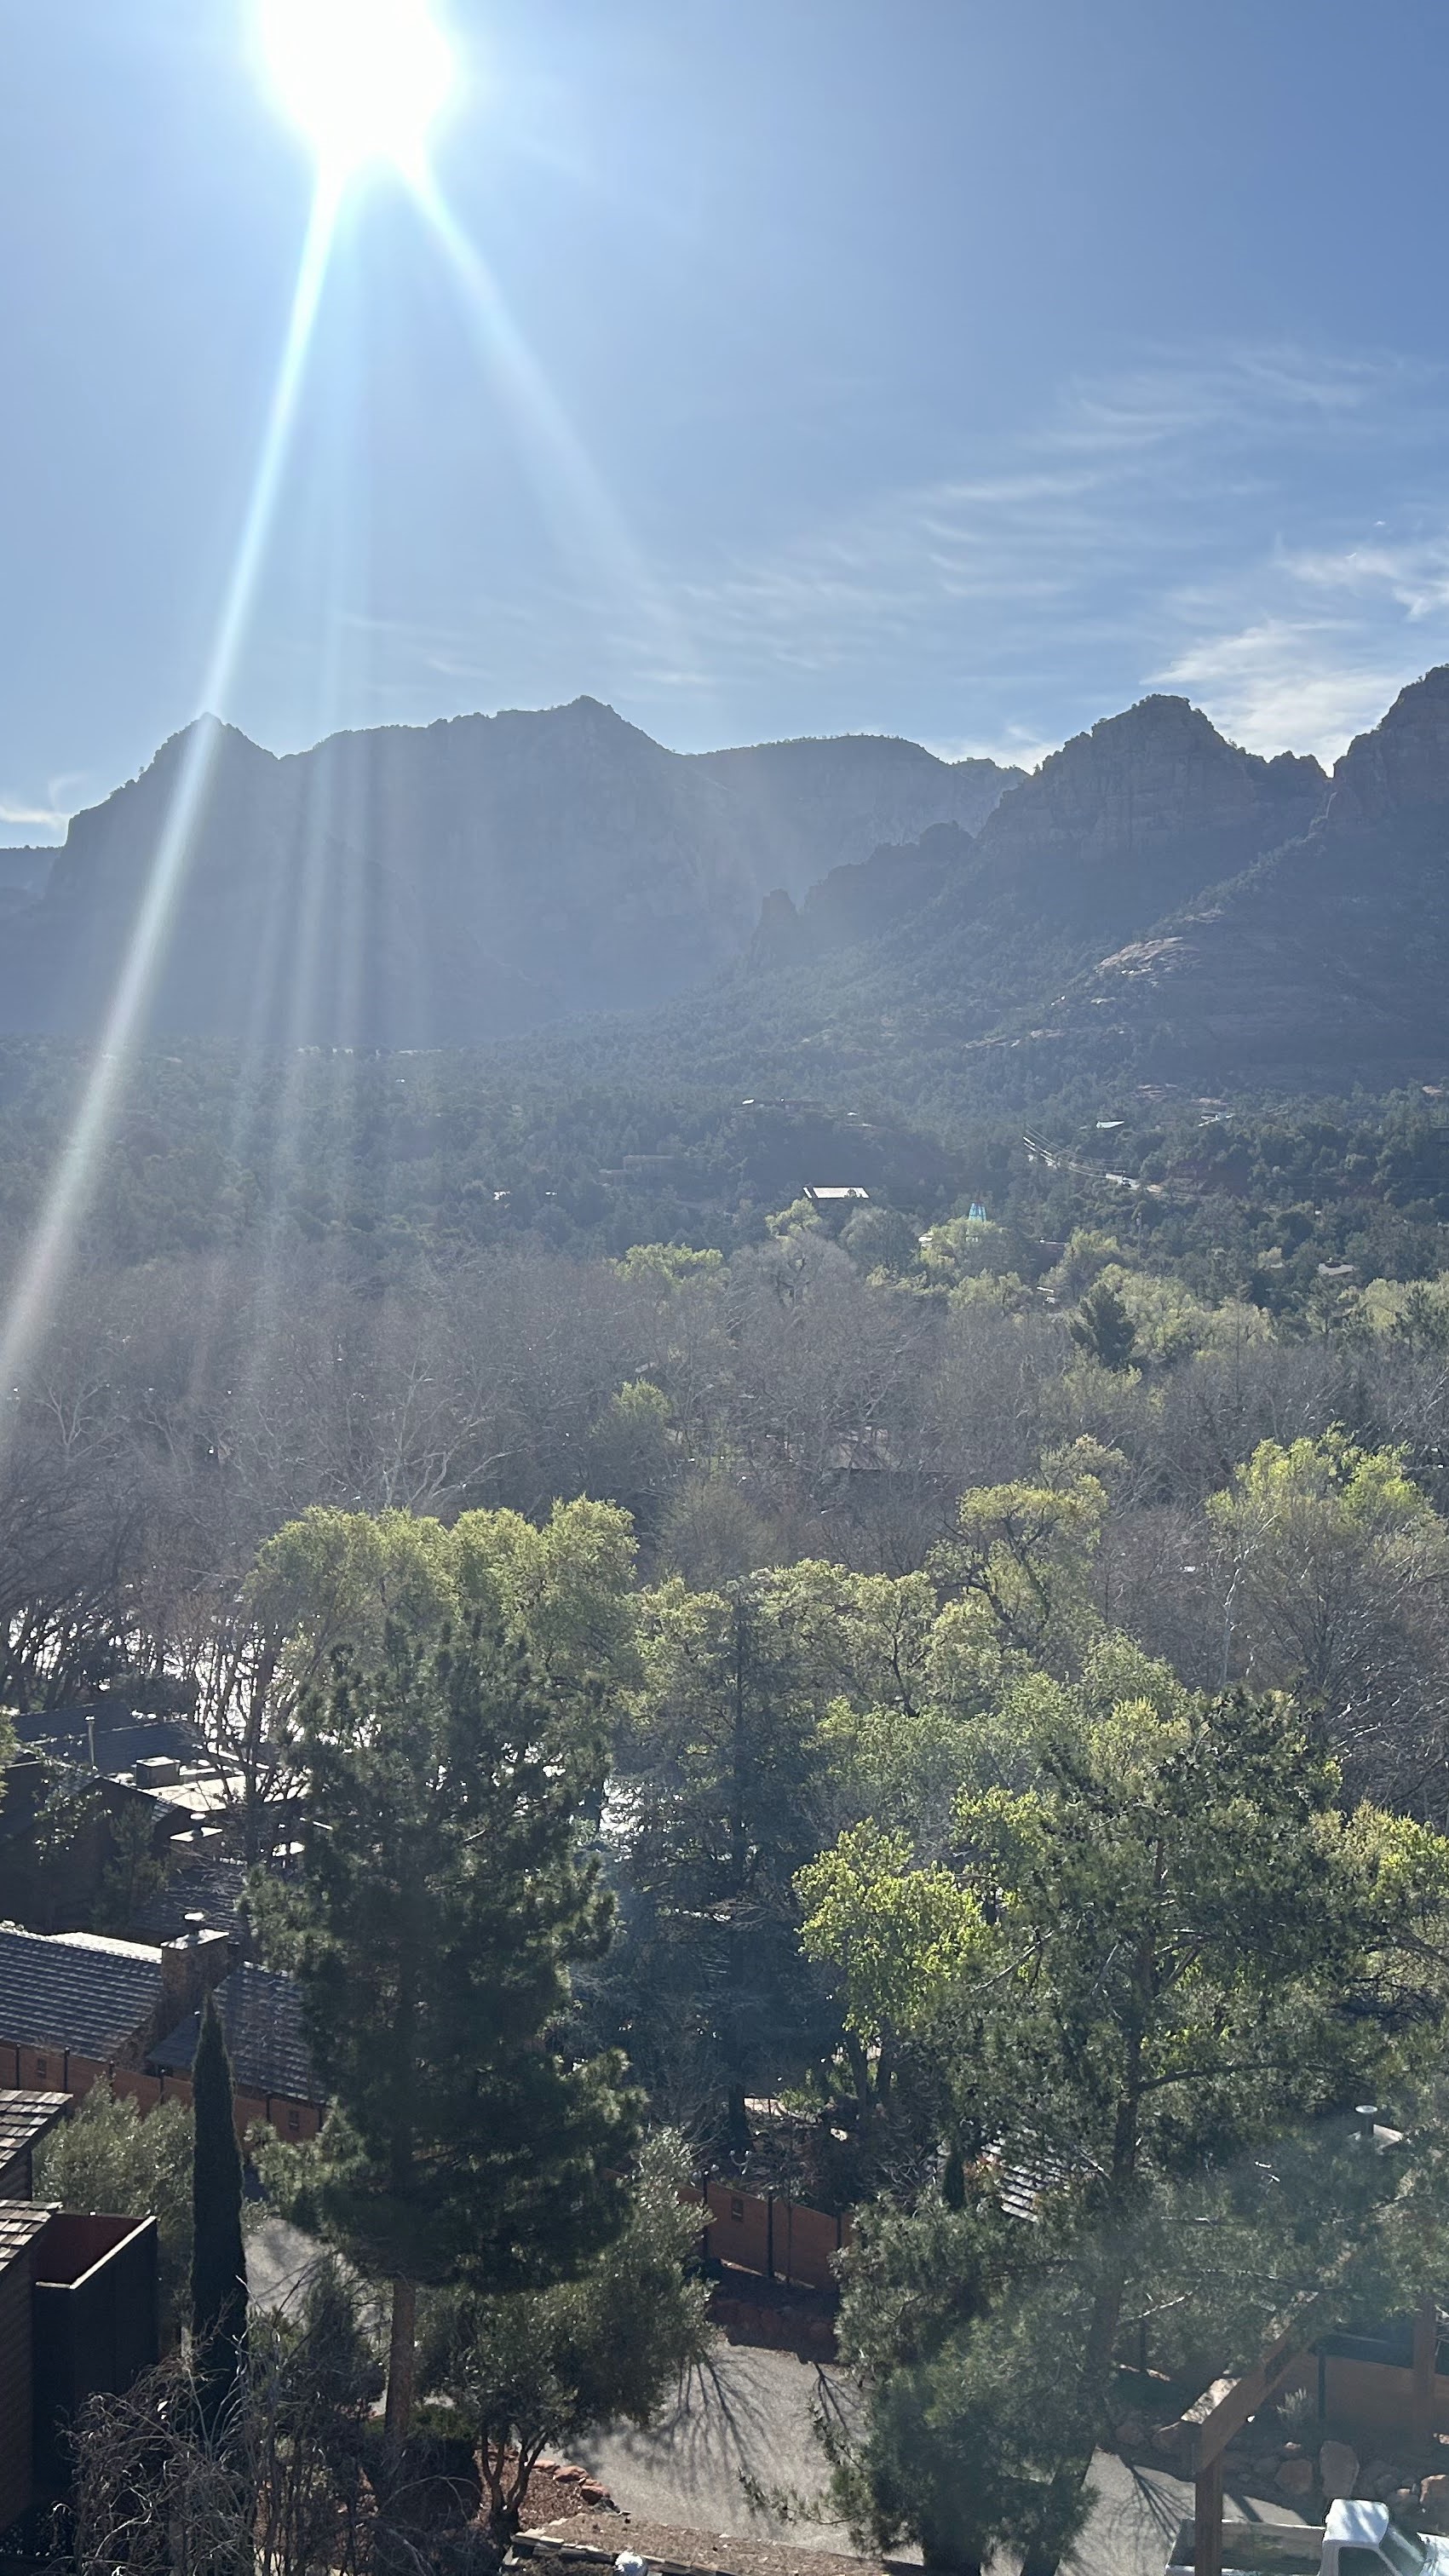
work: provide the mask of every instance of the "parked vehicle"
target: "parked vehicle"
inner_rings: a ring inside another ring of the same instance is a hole
[[[1333,2576],[1449,2576],[1449,2539],[1412,2532],[1395,2520],[1386,2504],[1345,2498],[1332,2503],[1325,2526],[1224,2521],[1222,2532],[1222,2567],[1249,2576]],[[1192,2576],[1194,2561],[1194,2524],[1189,2520],[1180,2525],[1167,2576]]]

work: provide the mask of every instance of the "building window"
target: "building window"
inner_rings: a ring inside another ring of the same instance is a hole
[[[296,2134],[300,2129],[300,2114],[298,2108],[292,2107],[288,2113],[288,2130]]]
[[[37,2055],[35,2062],[35,2068],[37,2081],[44,2081],[48,2073],[48,2058],[44,2055]]]
[[[745,2213],[743,2199],[739,2197],[733,2197],[731,2201],[730,2214],[733,2221],[743,2222]]]

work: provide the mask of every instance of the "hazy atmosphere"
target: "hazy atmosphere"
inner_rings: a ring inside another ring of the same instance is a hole
[[[1449,2576],[1449,416],[1445,19],[1436,7],[1043,0],[123,0],[0,1],[0,1573],[0,2576],[806,2576]]]
[[[336,728],[596,695],[676,749],[863,729],[1025,761],[1150,687],[1180,687],[1249,749],[1336,752],[1444,649],[1446,347],[1437,170],[1449,37],[1427,5],[1222,6],[1206,13],[1128,1],[809,6],[457,6],[449,22],[459,75],[435,139],[436,184],[467,246],[461,268],[393,180],[342,210],[242,634],[213,687],[212,652],[244,528],[306,226],[311,165],[256,75],[256,32],[244,0],[70,0],[60,9],[5,8],[0,146],[5,404],[0,824],[15,843],[58,837],[65,814],[106,794],[207,701],[271,749],[295,749]]]

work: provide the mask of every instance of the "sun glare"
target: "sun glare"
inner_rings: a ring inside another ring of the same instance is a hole
[[[260,33],[270,76],[281,106],[305,135],[334,184],[369,162],[386,161],[415,176],[422,167],[428,133],[447,96],[453,76],[452,54],[426,0],[259,0]]]

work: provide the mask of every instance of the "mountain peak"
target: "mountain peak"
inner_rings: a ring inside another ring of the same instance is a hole
[[[1085,859],[1134,856],[1180,835],[1267,834],[1260,847],[1305,829],[1321,806],[1328,782],[1317,761],[1285,755],[1272,762],[1230,744],[1187,698],[1154,693],[1068,741],[1024,783],[1006,794],[985,828],[983,845],[993,853],[1040,852],[1045,845],[1073,846]]]
[[[1354,828],[1387,820],[1392,816],[1449,804],[1449,664],[1436,667],[1403,689],[1375,728],[1355,738],[1335,766],[1328,819],[1333,828]]]

